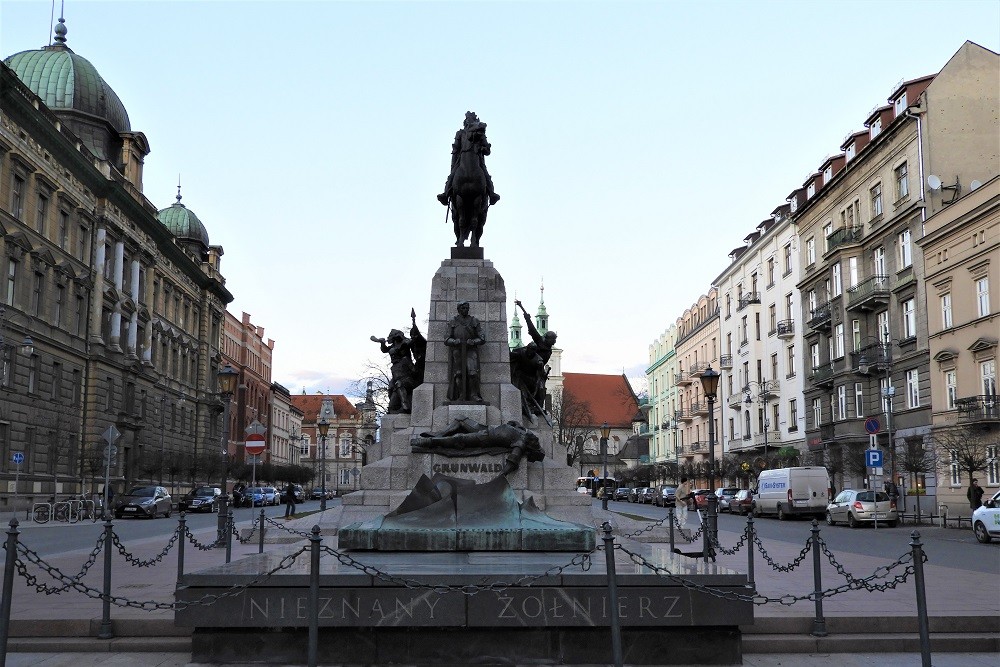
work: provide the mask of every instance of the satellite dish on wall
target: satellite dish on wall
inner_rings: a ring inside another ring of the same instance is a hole
[[[973,191],[981,187],[982,183],[978,180],[973,180],[970,184],[970,191]]]
[[[927,177],[928,186],[929,186],[931,190],[938,191],[941,187],[942,183],[941,179],[937,176],[932,174]]]

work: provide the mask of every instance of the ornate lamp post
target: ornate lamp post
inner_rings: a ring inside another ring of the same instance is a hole
[[[717,539],[717,502],[718,498],[715,493],[715,443],[714,410],[720,374],[709,366],[703,373],[701,377],[702,387],[708,402],[709,414],[709,472],[708,477],[709,481],[708,508],[708,528],[713,545]]]
[[[771,425],[767,412],[767,408],[770,398],[779,386],[777,380],[764,380],[759,382],[753,381],[749,381],[743,390],[745,394],[745,404],[750,406],[753,402],[753,394],[751,387],[755,388],[758,405],[762,406],[763,416],[762,424],[764,437],[763,448],[763,453],[764,469],[769,468],[768,457],[768,431]]]
[[[294,443],[293,447],[295,447],[299,455],[299,458],[301,458],[301,443],[305,441],[308,438],[306,436],[297,430],[293,430],[289,436],[289,440]],[[291,456],[292,452],[290,452],[289,460],[292,460],[294,458]]]
[[[231,365],[227,365],[217,373],[219,391],[224,404],[224,409],[221,452],[223,457],[223,463],[224,487],[228,478],[228,457],[230,417],[230,407],[239,374]]]
[[[325,479],[326,481],[326,441],[330,425],[326,418],[322,417],[317,422],[317,428],[321,442],[321,493],[320,510],[325,512],[327,499]]]
[[[600,428],[601,437],[600,442],[604,469],[603,478],[601,484],[601,488],[603,492],[602,499],[602,510],[608,510],[608,491],[606,486],[608,475],[608,441],[611,429],[605,421]]]

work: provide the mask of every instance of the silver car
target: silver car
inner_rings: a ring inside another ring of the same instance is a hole
[[[865,523],[875,524],[880,523],[889,527],[896,527],[898,519],[896,507],[887,494],[881,491],[844,489],[828,505],[826,513],[827,524],[832,526],[838,523],[845,523],[852,528],[856,528]]]

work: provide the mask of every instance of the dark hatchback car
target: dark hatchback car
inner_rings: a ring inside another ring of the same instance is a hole
[[[653,505],[661,507],[671,507],[675,505],[676,501],[676,487],[671,485],[665,485],[657,488],[653,498]]]
[[[169,518],[172,508],[172,501],[170,496],[163,487],[155,486],[141,486],[132,488],[129,492],[118,499],[114,512],[116,518],[120,519],[126,516],[152,518],[160,514]]]
[[[656,489],[650,487],[647,487],[640,489],[637,495],[637,502],[641,503],[652,504],[656,491]]]
[[[621,501],[628,501],[630,489],[625,487],[621,487],[616,489],[612,500]]]
[[[178,504],[179,511],[194,512],[205,512],[214,513],[218,511],[220,499],[222,492],[220,488],[209,486],[205,486],[196,488],[181,498]]]

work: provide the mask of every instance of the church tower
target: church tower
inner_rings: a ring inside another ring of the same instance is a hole
[[[510,326],[509,343],[509,348],[512,350],[522,347],[524,345],[521,335],[521,325],[517,311],[515,307],[513,318]]]

